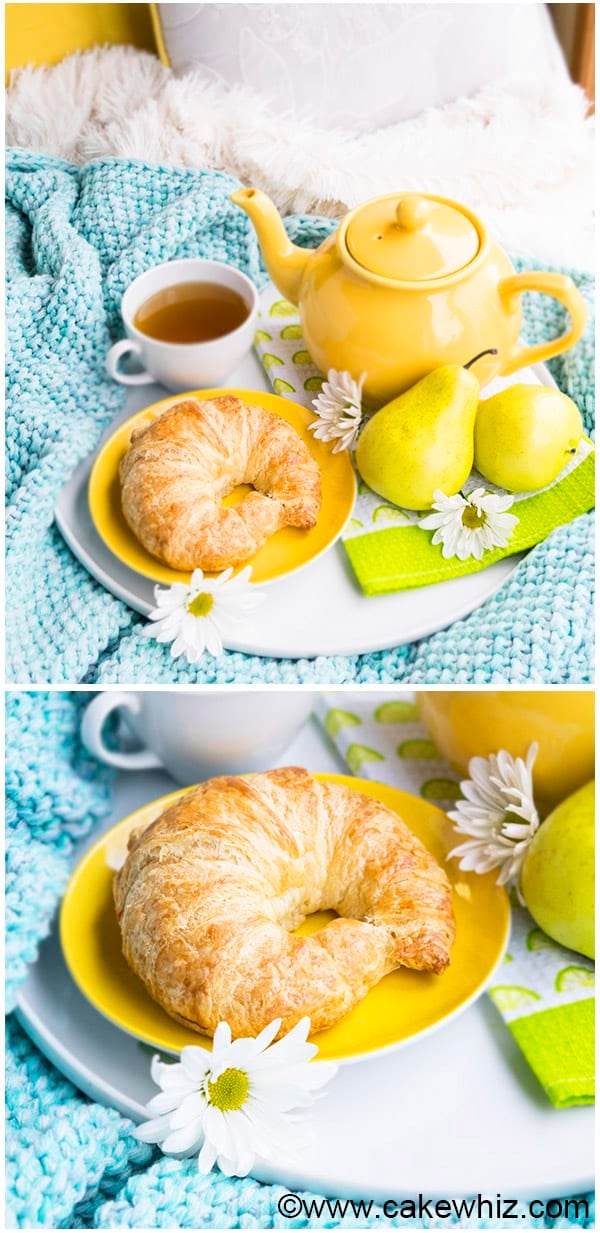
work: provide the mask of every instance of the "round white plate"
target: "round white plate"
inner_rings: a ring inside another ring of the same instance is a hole
[[[299,573],[268,585],[268,601],[249,616],[242,634],[231,634],[225,641],[226,649],[264,656],[288,658],[362,654],[388,649],[423,638],[469,614],[495,592],[514,570],[523,556],[513,556],[473,575],[409,591],[367,598],[358,586],[342,545],[338,543],[329,552]],[[88,508],[87,484],[95,453],[80,464],[62,490],[55,509],[55,521],[72,552],[105,588],[146,617],[153,607],[153,583],[121,563],[104,544],[93,525]],[[98,447],[114,432],[116,426],[139,410],[169,394],[162,387],[155,385],[131,389],[123,412],[113,421]],[[252,353],[231,376],[231,385],[272,389],[256,356]],[[552,380],[541,366],[535,371],[538,380]]]
[[[252,1172],[260,1180],[280,1183],[293,1190],[309,1189],[338,1197],[386,1199],[421,1193],[434,1198],[472,1195],[554,1197],[586,1191],[593,1186],[593,1108],[554,1110],[544,1096],[493,1006],[484,996],[459,1019],[407,1049],[341,1069],[311,1113],[310,1134],[301,1157],[290,1164],[258,1167]],[[56,932],[41,946],[39,958],[19,996],[18,1017],[36,1044],[63,1073],[92,1099],[113,1106],[136,1121],[144,1120],[144,1105],[156,1091],[148,1071],[154,1050],[137,1042],[104,1020],[85,999],[67,974]]]
[[[484,995],[459,1018],[408,1048],[342,1069],[311,1112],[310,1135],[301,1157],[290,1164],[255,1169],[258,1180],[279,1182],[291,1190],[310,1189],[327,1195],[381,1201],[422,1194],[430,1198],[501,1194],[506,1198],[546,1198],[581,1193],[594,1185],[594,1112],[593,1108],[553,1109],[490,1001]],[[156,1090],[148,1075],[152,1052],[103,1019],[82,996],[67,972],[55,927],[19,995],[18,1016],[29,1035],[52,1062],[91,1098],[112,1106],[137,1121],[144,1119],[143,1106]],[[160,771],[122,774],[116,782],[112,812],[102,829],[106,829],[135,808],[174,789],[173,781]],[[307,764],[326,772],[344,769],[333,750],[326,746],[317,725],[311,720],[278,764]],[[99,827],[74,853],[74,865],[98,837]]]

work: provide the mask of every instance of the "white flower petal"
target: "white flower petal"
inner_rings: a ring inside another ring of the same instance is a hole
[[[171,1130],[177,1130],[186,1126],[193,1122],[201,1122],[207,1110],[206,1100],[198,1089],[182,1098],[177,1108],[171,1115]]]
[[[256,1053],[260,1052],[272,1044],[281,1026],[281,1019],[279,1018],[274,1020],[264,1028],[255,1039]]]
[[[188,1045],[181,1050],[180,1059],[180,1065],[193,1080],[200,1081],[204,1078],[209,1071],[210,1067],[211,1055],[208,1051],[197,1046]]]
[[[212,1170],[217,1158],[217,1154],[213,1144],[209,1140],[205,1139],[198,1158],[198,1168],[200,1173],[207,1174]]]
[[[324,382],[319,394],[312,402],[318,418],[309,425],[309,429],[317,439],[326,442],[337,442],[332,452],[336,453],[345,448],[351,448],[357,438],[362,416],[362,389],[365,378],[364,373],[357,383],[348,372],[341,372],[331,369],[328,374],[328,379]]]
[[[209,1106],[206,1111],[204,1122],[204,1129],[206,1137],[213,1143],[217,1152],[231,1151],[231,1146],[230,1135],[228,1132],[228,1117],[219,1109],[213,1106]]]
[[[172,1131],[164,1140],[161,1145],[162,1151],[166,1154],[190,1153],[199,1149],[204,1140],[202,1121],[197,1119],[188,1123],[182,1128]]]
[[[135,1138],[143,1142],[150,1143],[160,1143],[168,1135],[170,1128],[170,1122],[171,1114],[169,1113],[155,1119],[151,1119],[138,1125],[133,1133]]]
[[[205,619],[206,623],[205,634],[205,643],[207,651],[214,657],[220,656],[223,651],[223,644],[217,627],[213,619],[210,616]]]
[[[158,612],[163,615],[174,608],[183,606],[187,601],[189,589],[184,583],[176,582],[169,587],[163,588],[157,585],[154,589],[154,597]]]
[[[226,1047],[231,1044],[232,1038],[231,1030],[228,1024],[223,1021],[218,1024],[213,1037],[213,1044],[212,1055],[213,1057]]]
[[[210,588],[214,594],[215,593],[223,588],[232,578],[234,570],[232,565],[230,566],[214,579],[210,581]],[[245,569],[237,576],[238,580],[242,575],[246,573]],[[246,567],[249,573],[250,567]]]
[[[146,1106],[147,1112],[158,1117],[164,1114],[172,1112],[178,1108],[181,1101],[192,1093],[181,1089],[171,1089],[167,1091],[162,1091],[150,1099]]]
[[[458,801],[449,816],[455,824],[456,834],[472,836],[468,840],[452,850],[448,855],[458,861],[462,870],[486,873],[499,868],[498,884],[504,884],[517,876],[522,866],[528,846],[539,825],[539,818],[533,797],[532,770],[537,748],[529,749],[526,760],[514,758],[504,749],[486,758],[472,758],[469,765],[470,779],[460,783],[464,799]]]

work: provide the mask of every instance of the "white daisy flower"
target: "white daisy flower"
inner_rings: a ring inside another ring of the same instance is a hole
[[[482,488],[477,488],[465,497],[460,493],[449,497],[439,490],[434,491],[433,513],[420,520],[419,525],[424,530],[435,530],[432,540],[433,544],[443,544],[442,554],[445,559],[455,556],[463,561],[472,556],[480,561],[485,551],[506,546],[519,520],[516,516],[507,513],[515,499],[509,495],[502,496],[487,492]]]
[[[194,571],[188,584],[176,583],[167,588],[155,587],[154,594],[157,607],[150,612],[149,619],[153,624],[144,628],[144,635],[162,643],[171,642],[171,657],[176,658],[184,653],[189,664],[195,664],[205,651],[214,656],[219,656],[223,650],[221,633],[231,622],[236,623],[246,614],[262,603],[265,597],[249,580],[251,570],[249,566],[232,577],[233,568],[228,568],[215,578],[205,577],[201,568]]]
[[[535,743],[530,746],[525,762],[521,757],[514,758],[504,750],[489,757],[473,757],[469,764],[469,778],[460,784],[464,799],[456,802],[456,808],[447,814],[455,824],[456,834],[469,836],[469,840],[450,851],[449,856],[458,859],[460,869],[484,874],[497,867],[500,871],[496,884],[503,885],[519,875],[530,842],[540,824],[533,793],[532,770],[539,747]]]
[[[357,382],[349,372],[330,369],[328,373],[328,379],[323,385],[318,397],[313,400],[313,405],[319,418],[309,425],[310,431],[314,432],[315,438],[326,442],[337,441],[332,451],[336,453],[353,446],[357,438],[362,416],[361,402],[362,398],[362,388],[366,377],[364,373]]]
[[[307,1042],[311,1020],[304,1018],[276,1043],[272,1043],[281,1025],[281,1019],[273,1021],[255,1038],[247,1037],[233,1040],[228,1023],[220,1023],[214,1035],[212,1052],[191,1045],[182,1049],[179,1063],[163,1064],[156,1055],[151,1064],[152,1079],[162,1090],[145,1106],[152,1119],[136,1128],[135,1136],[143,1142],[160,1144],[163,1153],[191,1155],[198,1153],[198,1167],[201,1174],[208,1174],[216,1163],[226,1176],[247,1176],[257,1156],[264,1160],[279,1158],[294,1119],[289,1111],[313,1104],[314,1093],[331,1079],[338,1069],[333,1063],[310,1064],[310,1060],[319,1050]]]

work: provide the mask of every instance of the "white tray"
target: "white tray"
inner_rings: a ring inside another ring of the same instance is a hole
[[[250,615],[241,634],[226,641],[227,649],[263,656],[291,658],[371,653],[412,642],[448,626],[473,611],[500,587],[522,559],[522,554],[507,558],[482,571],[464,577],[413,590],[367,598],[358,587],[342,544],[338,542],[329,552],[299,573],[269,585],[267,602]],[[93,525],[88,508],[87,484],[95,452],[79,465],[62,490],[55,509],[55,522],[73,553],[96,579],[133,609],[146,617],[153,606],[153,583],[121,563],[104,544]],[[123,412],[112,421],[97,448],[112,434],[116,426],[142,408],[169,395],[163,387],[154,385],[131,389]],[[257,356],[252,352],[231,376],[231,386],[272,390]],[[540,364],[519,377],[554,384],[548,371]]]
[[[342,1068],[312,1112],[308,1142],[300,1159],[290,1164],[255,1169],[258,1180],[279,1182],[292,1190],[310,1189],[331,1196],[382,1200],[422,1194],[430,1198],[481,1195],[541,1199],[579,1193],[593,1188],[593,1108],[554,1109],[546,1098],[497,1012],[484,994],[465,1014],[412,1046],[381,1057]],[[114,1107],[139,1122],[144,1104],[156,1090],[149,1077],[150,1051],[102,1018],[79,992],[66,970],[55,927],[20,993],[17,1014],[26,1031],[46,1056],[89,1097]],[[106,829],[141,805],[173,789],[173,781],[160,771],[123,774],[117,780],[111,815],[102,828]],[[316,721],[311,719],[278,764],[303,764],[316,771],[348,771],[336,753],[326,744]],[[98,838],[99,828],[77,850],[74,861]]]

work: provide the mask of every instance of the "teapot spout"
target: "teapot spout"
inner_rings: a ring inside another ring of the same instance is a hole
[[[260,190],[252,188],[242,188],[231,194],[231,200],[248,214],[255,227],[266,268],[272,281],[285,298],[296,305],[299,299],[300,286],[311,252],[295,245],[289,240],[279,213],[270,198]]]

